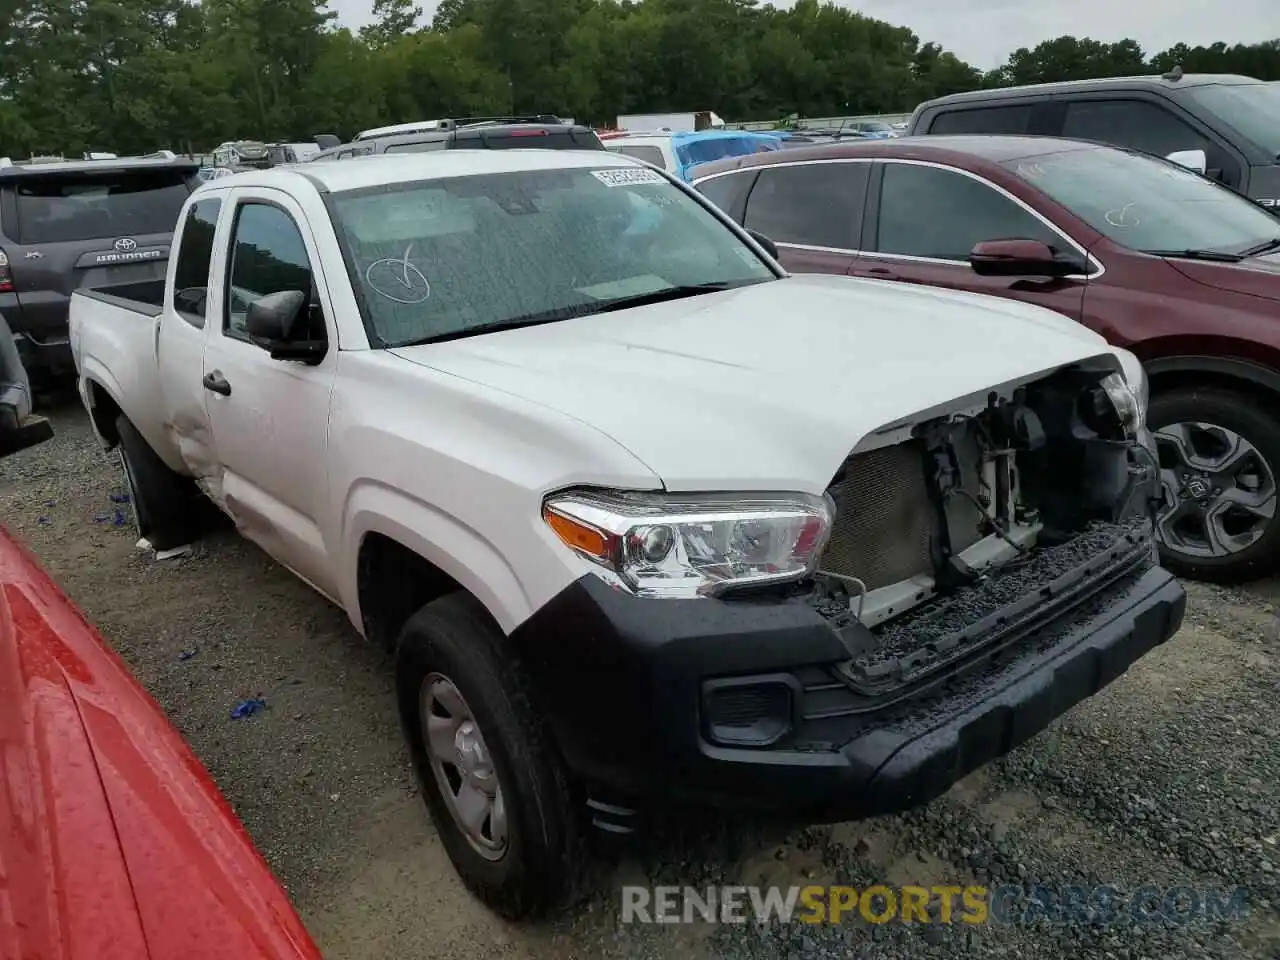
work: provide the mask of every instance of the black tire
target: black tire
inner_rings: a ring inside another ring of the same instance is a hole
[[[504,636],[479,603],[469,595],[457,592],[427,604],[406,622],[397,646],[396,682],[401,717],[425,802],[455,869],[468,889],[491,909],[510,920],[544,917],[570,903],[586,860],[579,807],[545,721],[534,706],[530,682]],[[454,817],[429,759],[421,707],[421,690],[430,677],[447,678],[462,696],[479,731],[500,784],[506,812],[506,846],[499,859],[488,859],[477,851]]]
[[[149,541],[156,550],[165,550],[189,544],[195,539],[197,508],[193,488],[187,480],[174,472],[158,457],[127,417],[120,415],[115,424],[120,441],[120,454],[134,514],[140,534]]]
[[[1235,433],[1252,445],[1265,462],[1273,479],[1280,482],[1280,417],[1275,406],[1259,402],[1256,396],[1216,387],[1204,388],[1179,388],[1156,394],[1151,401],[1147,421],[1152,432],[1175,423],[1201,422],[1215,425]],[[1275,568],[1280,557],[1280,518],[1279,514],[1270,520],[1257,540],[1235,553],[1219,557],[1203,557],[1183,553],[1161,541],[1160,547],[1161,561],[1171,572],[1187,578],[1223,584],[1242,583],[1265,576]]]

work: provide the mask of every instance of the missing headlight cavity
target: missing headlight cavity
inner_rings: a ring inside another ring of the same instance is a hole
[[[828,490],[837,508],[832,534],[817,573],[819,610],[851,613],[865,628],[889,621],[927,601],[973,585],[1008,564],[1032,560],[1044,548],[1072,541],[1094,522],[1116,523],[1148,515],[1158,487],[1150,456],[1137,439],[1136,408],[1124,405],[1128,391],[1109,357],[1072,366],[1013,390],[994,392],[962,409],[916,422],[904,442],[850,456]]]

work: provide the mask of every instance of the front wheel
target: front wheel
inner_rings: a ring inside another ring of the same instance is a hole
[[[1147,419],[1156,443],[1164,498],[1157,516],[1157,530],[1162,562],[1174,573],[1194,579],[1223,583],[1237,583],[1259,578],[1272,570],[1280,553],[1280,520],[1277,516],[1277,478],[1280,474],[1280,418],[1254,397],[1220,388],[1179,388],[1153,397]]]
[[[464,884],[494,911],[514,920],[546,915],[568,901],[583,864],[582,836],[568,780],[544,721],[533,705],[529,682],[505,637],[474,598],[459,592],[430,602],[406,623],[398,643],[396,681],[401,716],[426,805],[453,864]]]

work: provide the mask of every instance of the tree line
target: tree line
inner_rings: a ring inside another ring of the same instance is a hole
[[[375,22],[355,32],[341,27],[321,0],[0,0],[0,153],[16,157],[50,153],[73,156],[90,149],[132,153],[164,148],[204,152],[227,139],[308,140],[320,132],[348,137],[359,129],[411,119],[550,112],[605,126],[621,113],[710,109],[731,120],[905,112],[929,97],[980,87],[1164,71],[1179,63],[1187,71],[1237,73],[1280,80],[1280,39],[1245,45],[1177,46],[1149,55],[1132,39],[1109,44],[1066,36],[1014,51],[1002,67],[985,73],[915,32],[825,2],[800,0],[786,10],[749,0],[443,0],[429,25],[413,0],[375,0]]]

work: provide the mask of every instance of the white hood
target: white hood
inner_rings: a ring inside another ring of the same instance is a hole
[[[403,358],[557,410],[612,437],[659,476],[668,490],[790,490],[819,493],[862,438],[881,427],[1089,357],[1115,352],[1096,334],[1053,312],[1003,299],[896,283],[819,275],[796,275],[780,281],[556,323],[391,351]]]

